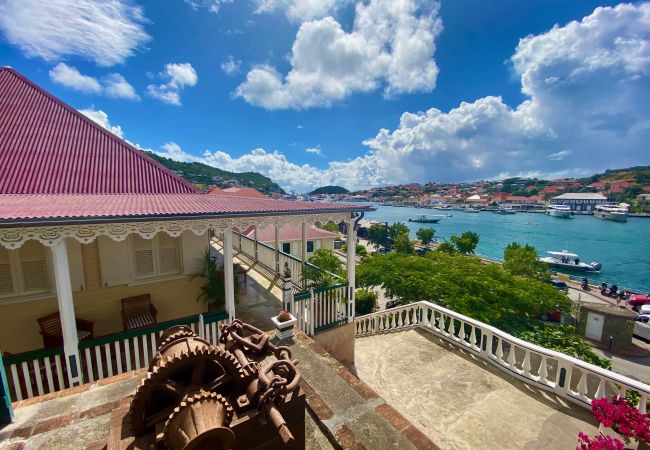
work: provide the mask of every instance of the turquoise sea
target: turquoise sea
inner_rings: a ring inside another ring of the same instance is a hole
[[[410,228],[413,239],[417,229],[424,227],[434,227],[438,241],[446,240],[453,234],[459,234],[468,230],[477,232],[481,238],[476,253],[491,259],[502,260],[505,246],[514,241],[533,245],[541,256],[547,251],[567,249],[579,255],[583,262],[597,261],[603,265],[600,274],[587,274],[591,282],[597,284],[603,281],[636,291],[650,292],[650,218],[629,218],[627,223],[604,221],[591,216],[575,216],[571,219],[561,219],[538,213],[519,213],[512,215],[500,215],[490,212],[470,213],[376,205],[377,211],[366,213],[365,219],[406,223]],[[409,223],[408,219],[424,214],[431,215],[449,214],[453,217],[443,217],[438,224]]]

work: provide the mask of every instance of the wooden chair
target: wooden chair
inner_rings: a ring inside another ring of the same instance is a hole
[[[151,303],[150,294],[144,294],[142,295],[121,299],[122,306],[121,315],[122,313],[123,327],[124,331],[127,331],[153,325],[157,323],[157,311],[153,304]]]
[[[48,315],[37,319],[43,338],[44,348],[55,348],[63,346],[63,338],[59,312],[58,311]],[[94,322],[76,318],[77,334],[79,341],[90,340],[94,338]]]

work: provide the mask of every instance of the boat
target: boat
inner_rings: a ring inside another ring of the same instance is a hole
[[[629,209],[629,205],[622,203],[618,204],[612,203],[604,204],[597,205],[594,209],[594,216],[598,218],[606,220],[610,220],[620,222],[626,222],[628,217]]]
[[[571,218],[572,213],[570,205],[556,204],[551,203],[547,207],[545,214],[555,217],[566,218]]]
[[[548,265],[552,269],[577,272],[599,272],[602,266],[600,263],[595,262],[585,263],[580,260],[577,254],[572,253],[565,249],[561,251],[546,251],[550,256],[540,258],[540,260]]]
[[[420,223],[437,223],[442,219],[439,217],[431,217],[424,215],[413,218],[409,218],[409,222]]]
[[[493,210],[493,213],[503,215],[515,214],[516,212],[515,210],[511,209],[503,208],[499,208],[501,209]]]
[[[469,208],[465,208],[461,211],[468,213],[479,213],[480,211],[479,209]]]

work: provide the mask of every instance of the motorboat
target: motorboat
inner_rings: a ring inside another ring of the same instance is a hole
[[[480,211],[479,209],[468,207],[470,208],[466,208],[462,209],[463,212],[468,213],[479,213]]]
[[[601,264],[596,262],[586,263],[582,262],[577,254],[572,253],[565,249],[561,251],[546,251],[550,256],[540,258],[540,260],[548,265],[552,269],[577,272],[599,272],[602,266]]]
[[[629,205],[624,203],[617,204],[613,203],[606,204],[602,204],[598,205],[594,208],[594,216],[598,218],[606,220],[610,220],[620,222],[626,222],[628,217],[629,209]]]
[[[493,213],[503,215],[509,215],[514,214],[517,212],[515,210],[506,208],[500,208],[496,210],[493,210]]]
[[[572,214],[571,206],[567,205],[560,204],[556,204],[550,203],[546,209],[545,214],[555,217],[566,218],[571,218]]]
[[[438,223],[441,219],[441,217],[432,217],[424,215],[413,218],[409,218],[409,222],[420,223]]]

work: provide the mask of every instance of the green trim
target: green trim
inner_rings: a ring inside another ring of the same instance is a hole
[[[198,323],[198,315],[195,315],[187,317],[168,321],[156,324],[150,327],[137,329],[100,337],[89,341],[79,342],[79,349],[81,350],[97,346],[111,343],[145,335],[164,330],[172,326],[179,325],[189,325],[193,323]]]
[[[41,349],[27,352],[15,355],[6,356],[3,358],[5,365],[18,364],[24,362],[29,362],[35,360],[58,355],[63,355],[63,348],[51,348],[47,349]]]
[[[11,402],[11,397],[8,383],[3,362],[2,354],[0,352],[0,425],[3,425],[11,423],[14,415]]]
[[[306,291],[305,291],[298,293],[294,294],[294,300],[297,301],[308,299],[310,298],[310,292]]]
[[[348,321],[347,317],[335,321],[323,326],[315,328],[315,332],[323,331],[332,328],[339,326],[345,323]]]
[[[224,310],[224,311],[215,312],[211,313],[207,313],[203,314],[203,319],[205,324],[216,322],[230,318],[228,312]]]
[[[339,284],[326,286],[324,287],[314,288],[314,293],[321,293],[336,289],[343,287],[347,287],[347,283],[341,283]]]

